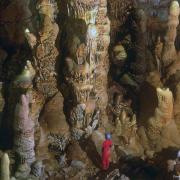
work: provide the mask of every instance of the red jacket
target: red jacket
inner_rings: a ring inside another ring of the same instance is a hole
[[[112,145],[112,141],[110,140],[105,140],[103,143],[102,152],[102,156],[105,155],[106,156],[110,155],[110,149]]]

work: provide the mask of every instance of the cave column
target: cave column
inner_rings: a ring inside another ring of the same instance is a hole
[[[70,0],[67,2],[65,2],[67,7],[67,14],[68,14],[66,31],[65,36],[67,37],[63,40],[65,43],[64,49],[68,52],[65,52],[65,63],[68,67],[66,71],[65,78],[67,83],[70,88],[73,95],[72,99],[73,103],[73,110],[74,114],[77,114],[78,109],[85,114],[83,125],[77,125],[76,120],[79,124],[81,121],[74,118],[70,114],[70,124],[73,126],[77,126],[82,129],[87,128],[93,121],[93,117],[99,109],[101,113],[101,119],[103,123],[107,121],[106,109],[108,101],[107,88],[109,64],[108,55],[108,49],[110,41],[110,22],[107,16],[107,0]],[[83,28],[76,28],[81,27]]]
[[[165,68],[169,66],[170,64],[176,60],[176,51],[175,46],[174,44],[177,33],[177,27],[179,23],[179,13],[180,15],[179,5],[178,1],[174,0],[173,2],[172,0],[169,10],[169,14],[168,18],[167,29],[165,38],[163,48],[162,54],[162,58],[163,64]]]
[[[42,94],[45,98],[49,98],[53,96],[58,92],[57,83],[56,62],[59,53],[55,45],[56,39],[59,32],[59,28],[55,21],[56,13],[58,12],[57,8],[57,4],[53,1],[45,0],[41,0],[43,1],[38,1],[36,5],[39,16],[39,22],[38,31],[36,35],[32,34],[28,29],[26,29],[25,34],[29,44],[32,49],[33,55],[34,60],[33,65],[34,66],[36,71],[35,82],[35,86],[36,90]]]
[[[97,60],[98,58],[97,69],[96,82],[95,87],[97,95],[99,98],[98,104],[100,108],[102,116],[102,124],[105,125],[108,119],[107,118],[106,109],[108,102],[108,96],[107,92],[108,86],[108,80],[109,62],[108,49],[110,42],[110,22],[108,17],[107,16],[107,0],[100,0],[100,4],[98,13],[97,15],[96,26],[98,30],[97,47]]]

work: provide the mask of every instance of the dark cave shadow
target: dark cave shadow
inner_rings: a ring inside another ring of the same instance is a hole
[[[101,157],[96,150],[96,148],[94,144],[93,145],[92,141],[89,140],[88,143],[84,141],[85,142],[80,143],[81,147],[84,148],[84,149],[86,152],[88,156],[95,166],[101,169]]]
[[[127,156],[123,158],[120,159],[119,164],[119,168],[121,173],[126,175],[127,176],[132,180],[170,180],[171,178],[172,177],[168,176],[167,167],[167,160],[173,159],[172,160],[176,159],[178,150],[178,148],[173,147],[169,147],[165,149],[164,149],[160,152],[156,153],[153,159],[149,159],[143,160],[137,157],[133,157]]]
[[[97,172],[97,174],[92,177],[89,177],[88,180],[93,180],[97,178],[100,180],[104,180],[110,172],[111,172],[115,169],[119,169],[121,175],[123,174],[127,176],[131,180],[164,180],[163,176],[162,178],[161,175],[161,169],[158,167],[154,166],[146,161],[143,160],[137,157],[126,156],[126,157],[121,158],[117,164],[111,164],[109,169],[106,171],[101,170]]]
[[[141,92],[139,98],[140,98],[139,102],[140,100],[140,109],[139,120],[140,124],[146,123],[147,119],[148,119],[154,115],[156,107],[158,107],[158,99],[156,89],[147,82],[144,82],[141,86]],[[148,93],[148,98],[147,96]]]
[[[104,180],[107,176],[107,175],[113,171],[114,169],[118,169],[118,164],[116,164],[110,163],[110,166],[108,170],[103,170],[101,169],[96,173],[97,174],[92,177],[89,177],[88,180],[93,180],[97,178],[100,180]]]
[[[171,159],[171,160],[175,160],[177,158],[177,154],[179,150],[177,147],[169,147],[165,149],[164,149],[160,152],[156,153],[155,156],[154,160],[157,162],[162,161],[160,162],[164,162]]]
[[[159,167],[155,166],[147,161],[145,161],[141,159],[138,157],[132,157],[128,156],[119,160],[120,164],[119,162],[120,171],[123,175],[124,174],[132,180],[162,180],[164,179],[160,177],[161,173],[161,169]]]
[[[93,163],[96,167],[100,169],[102,168],[101,163],[101,157],[96,150],[96,148],[92,141],[89,139],[86,141],[87,140],[80,141],[80,145],[82,149],[86,152],[88,157]]]
[[[2,92],[1,92],[3,96],[5,102],[2,113],[1,114],[0,131],[0,149],[4,150],[11,149],[13,146],[13,128],[11,122],[12,118],[11,120],[10,113],[8,111],[8,104],[7,99],[9,95],[9,93],[5,93],[8,88],[9,88],[9,84],[7,83],[3,83],[2,90]]]

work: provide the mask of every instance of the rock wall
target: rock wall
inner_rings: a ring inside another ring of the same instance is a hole
[[[177,27],[179,23],[179,13],[180,15],[179,5],[177,1],[172,1],[171,5],[170,6],[168,20],[168,26],[165,38],[165,40],[162,52],[162,59],[164,67],[166,67],[170,65],[174,60],[175,62],[176,53],[175,44],[175,40],[177,33]]]
[[[109,35],[110,27],[109,20],[107,16],[107,1],[95,1],[68,1],[62,6],[67,8],[66,14],[67,22],[62,33],[64,38],[62,39],[63,55],[64,59],[63,60],[65,65],[64,70],[65,82],[69,91],[71,99],[66,100],[72,103],[72,107],[69,107],[71,113],[68,115],[69,119],[69,123],[73,128],[78,129],[85,130],[94,120],[93,116],[97,116],[96,115],[99,110],[101,114],[101,119],[102,123],[107,121],[106,109],[107,103],[107,85],[108,63],[108,48],[110,40]],[[84,117],[79,118],[80,114],[84,114]],[[74,118],[71,116],[75,116]]]
[[[54,95],[58,92],[57,85],[56,63],[58,52],[57,48],[55,46],[56,39],[59,31],[59,28],[55,21],[54,17],[57,12],[56,13],[57,4],[52,2],[46,1],[40,1],[38,2],[37,3],[37,9],[39,16],[39,27],[38,31],[39,31],[37,35],[30,33],[29,29],[25,29],[25,35],[29,44],[32,49],[34,62],[33,63],[33,64],[36,69],[35,85],[38,91],[42,93],[47,99],[47,97],[51,97]]]

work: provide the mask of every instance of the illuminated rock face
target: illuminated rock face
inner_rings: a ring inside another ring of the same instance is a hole
[[[179,147],[180,143],[179,139],[175,138],[175,136],[179,136],[179,134],[177,126],[175,123],[173,113],[173,97],[172,93],[169,89],[165,89],[157,88],[156,90],[158,103],[157,107],[156,107],[154,112],[154,116],[151,117],[144,122],[145,125],[139,129],[139,134],[145,146],[145,148],[147,152],[150,150],[154,152],[160,151],[164,148],[167,148],[173,146]]]
[[[15,114],[14,130],[15,134],[14,139],[14,149],[19,159],[20,163],[26,163],[30,165],[35,161],[35,155],[34,148],[35,144],[34,137],[34,123],[31,118],[30,115],[30,111],[29,104],[30,98],[28,94],[22,94],[20,98],[20,102],[16,105]]]
[[[178,1],[172,1],[170,7],[169,11],[168,24],[167,30],[165,38],[165,40],[162,53],[162,59],[164,66],[165,67],[169,66],[173,61],[175,61],[177,56],[175,47],[174,42],[175,44],[175,40],[177,33],[177,27],[179,23],[179,13],[180,15],[179,5]]]
[[[9,171],[10,161],[7,153],[4,153],[1,159],[1,177],[0,175],[1,179],[2,180],[10,180],[10,169]]]
[[[97,73],[96,77],[95,90],[99,99],[97,103],[98,103],[98,107],[100,108],[101,113],[102,123],[105,124],[107,120],[106,109],[108,102],[107,88],[108,84],[109,61],[109,56],[108,51],[110,40],[110,21],[107,15],[107,1],[103,0],[105,1],[102,0],[100,5],[96,23],[97,23],[97,27],[99,35],[97,38],[97,52],[98,58],[97,56],[96,75]]]
[[[158,104],[158,110],[157,108],[155,112],[155,116],[157,119],[161,119],[160,122],[161,120],[163,124],[166,124],[173,119],[173,97],[172,93],[169,89],[165,90],[160,88],[157,88]]]
[[[33,64],[36,69],[35,85],[38,91],[42,93],[45,97],[51,97],[57,93],[58,92],[57,85],[56,63],[56,59],[58,55],[59,54],[57,49],[55,46],[55,42],[59,31],[59,27],[58,26],[55,22],[55,18],[56,10],[57,6],[55,2],[48,1],[44,0],[45,1],[41,1],[37,2],[37,10],[39,14],[40,18],[40,26],[39,33],[38,35],[34,35],[30,33],[28,29],[25,30],[25,35],[31,48],[32,48],[34,61]]]
[[[174,111],[175,121],[178,127],[179,133],[180,131],[180,83],[178,83],[175,90],[175,96],[174,107]]]
[[[103,121],[107,121],[106,111],[107,101],[107,85],[108,61],[108,48],[110,41],[109,35],[110,31],[110,24],[107,15],[107,5],[106,1],[85,1],[76,0],[72,1],[68,1],[65,5],[67,9],[67,26],[65,27],[64,34],[66,34],[63,45],[67,52],[62,56],[66,57],[64,59],[66,67],[64,68],[65,76],[65,80],[67,85],[70,89],[70,94],[72,94],[72,101],[75,107],[70,111],[75,115],[72,117],[77,117],[76,113],[83,107],[82,112],[84,115],[84,120],[82,120],[82,124],[86,124],[85,126],[80,125],[77,127],[84,129],[88,127],[93,121],[93,116],[95,116],[98,106],[101,113]],[[89,112],[89,104],[95,104],[95,107]],[[74,118],[70,118],[70,124],[76,124]]]

